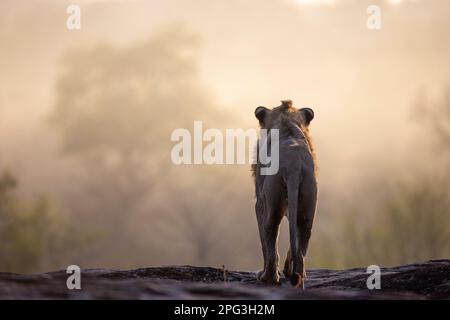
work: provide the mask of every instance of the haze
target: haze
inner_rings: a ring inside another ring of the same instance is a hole
[[[0,173],[7,170],[19,181],[15,197],[25,204],[45,195],[57,217],[62,217],[77,237],[61,240],[65,249],[37,249],[33,243],[5,249],[0,258],[3,269],[26,272],[62,268],[72,263],[90,267],[131,267],[164,264],[201,264],[234,268],[258,269],[261,257],[253,204],[253,189],[249,166],[221,166],[177,167],[170,162],[170,131],[182,127],[192,128],[193,120],[203,120],[206,127],[231,128],[257,128],[253,113],[256,106],[274,107],[283,99],[292,99],[297,107],[309,106],[316,113],[311,128],[319,161],[319,206],[310,249],[311,267],[336,267],[360,265],[366,263],[395,264],[450,255],[449,240],[448,183],[449,146],[447,112],[443,138],[438,138],[427,115],[449,109],[448,90],[450,75],[450,2],[445,0],[415,1],[298,0],[164,1],[77,1],[81,8],[81,30],[68,30],[66,8],[74,1],[31,1],[3,0],[0,4]],[[386,208],[382,202],[406,198],[390,192],[413,189],[425,179],[443,195],[436,210],[439,216],[429,231],[437,239],[404,247],[409,238],[399,240],[398,250],[390,254],[379,252],[391,235],[383,231],[386,225],[375,215]],[[382,21],[381,30],[368,30],[366,8],[371,4],[380,5]],[[80,120],[90,114],[90,110],[97,110],[99,117],[91,126]],[[120,158],[128,152],[138,154],[129,163]],[[283,226],[281,247],[286,247],[287,228]],[[127,163],[132,174],[126,175],[122,166],[115,163]],[[352,230],[372,228],[362,236]],[[12,236],[1,240],[10,243],[18,240]],[[434,230],[435,224],[448,226]],[[100,168],[99,159],[108,164]]]

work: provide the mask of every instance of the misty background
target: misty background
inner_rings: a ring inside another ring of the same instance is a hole
[[[450,40],[450,2],[446,0],[375,1],[335,0],[128,1],[80,0],[75,2],[42,0],[1,0],[0,9],[0,271],[35,272],[62,269],[73,263],[83,268],[128,268],[170,264],[191,264],[250,270],[260,269],[262,257],[254,209],[254,191],[249,165],[175,166],[170,160],[172,130],[179,128],[193,129],[193,120],[202,120],[205,128],[258,128],[253,113],[257,106],[275,107],[283,99],[292,99],[297,107],[309,106],[316,112],[311,128],[319,163],[319,203],[307,261],[308,268],[342,268],[375,264],[383,266],[450,257]],[[81,30],[66,29],[67,6],[73,3],[81,5]],[[371,4],[381,6],[381,30],[367,30],[367,7]],[[287,221],[282,222],[280,253],[283,260],[287,247]]]

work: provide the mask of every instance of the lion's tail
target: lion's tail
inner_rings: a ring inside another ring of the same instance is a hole
[[[288,204],[289,235],[290,239],[290,243],[291,257],[293,264],[293,270],[290,281],[293,286],[298,287],[300,286],[302,281],[302,277],[299,272],[299,239],[298,216],[298,200],[299,196],[300,174],[294,174],[289,177],[287,182]]]

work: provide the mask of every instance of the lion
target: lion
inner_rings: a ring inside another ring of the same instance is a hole
[[[318,191],[316,158],[309,131],[309,126],[314,116],[313,110],[309,108],[295,109],[291,100],[284,100],[281,105],[270,109],[261,106],[255,109],[255,115],[259,122],[261,129],[271,130],[279,129],[279,171],[273,175],[261,175],[262,166],[258,155],[256,164],[252,165],[252,170],[255,186],[256,201],[255,208],[264,261],[264,267],[258,274],[257,279],[265,283],[279,283],[278,262],[279,262],[278,245],[279,226],[283,217],[288,216],[289,226],[290,247],[286,258],[283,273],[293,286],[304,288],[305,270],[305,258],[307,251],[316,209]],[[272,143],[267,138],[267,144]]]

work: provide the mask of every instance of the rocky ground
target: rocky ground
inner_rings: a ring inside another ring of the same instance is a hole
[[[0,273],[0,299],[450,299],[450,260],[434,260],[428,262],[381,269],[381,290],[368,290],[366,286],[368,275],[365,269],[334,270],[320,269],[309,270],[305,290],[295,289],[283,280],[280,286],[265,286],[256,281],[254,272],[239,272],[207,267],[175,266],[154,267],[131,270],[118,270],[96,269],[82,270],[81,279],[81,290],[68,290],[66,284],[68,274],[63,271],[32,275],[23,275],[7,273]]]

